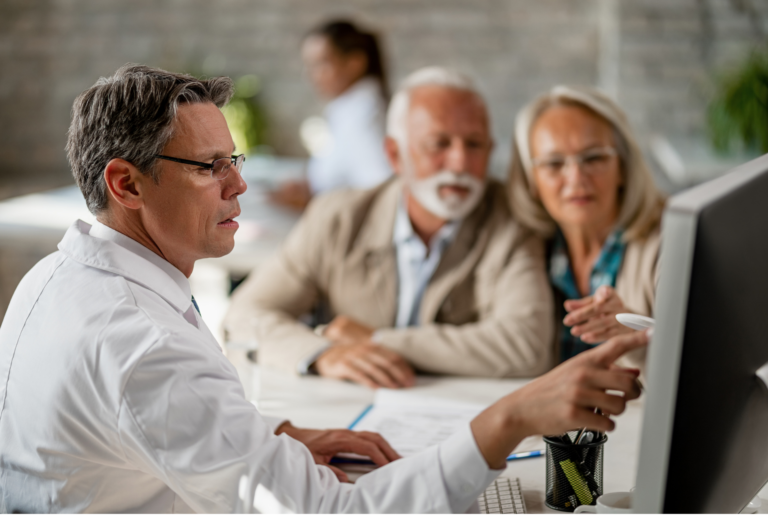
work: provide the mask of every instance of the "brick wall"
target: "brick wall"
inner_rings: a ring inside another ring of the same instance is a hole
[[[675,136],[697,135],[703,131],[706,100],[711,86],[711,76],[733,66],[745,58],[750,48],[768,33],[768,3],[764,0],[753,0],[746,2],[727,0],[644,0],[640,2],[626,1],[621,3],[621,51],[619,100],[629,112],[636,128],[645,134],[651,131],[662,132]],[[756,11],[749,13],[750,6]]]
[[[330,16],[347,15],[377,28],[384,36],[393,82],[419,66],[436,63],[452,65],[476,74],[488,96],[500,149],[497,162],[503,162],[515,112],[527,99],[556,82],[600,84],[614,89],[642,135],[654,130],[678,136],[702,133],[707,74],[742,57],[755,37],[755,19],[767,30],[768,2],[761,0],[536,0],[216,0],[119,1],[115,0],[2,0],[0,10],[0,197],[71,182],[63,152],[71,104],[76,94],[129,60],[173,69],[204,70],[211,74],[258,74],[263,80],[263,97],[271,123],[270,143],[280,154],[303,155],[297,136],[298,123],[305,117],[322,109],[303,78],[297,51],[301,37],[312,25]],[[606,39],[606,26],[613,26],[616,34]]]

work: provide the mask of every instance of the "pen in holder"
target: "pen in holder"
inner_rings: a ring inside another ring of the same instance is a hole
[[[597,499],[603,492],[603,457],[604,447],[607,437],[604,433],[586,432],[575,430],[560,436],[543,437],[546,444],[546,494],[545,503],[550,508],[561,511],[573,512],[578,505],[594,505]],[[580,443],[574,443],[578,436]]]

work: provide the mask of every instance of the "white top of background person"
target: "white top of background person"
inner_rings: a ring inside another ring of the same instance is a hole
[[[307,167],[307,183],[295,182],[285,184],[273,196],[274,200],[303,209],[311,196],[339,188],[365,189],[375,187],[393,174],[384,152],[384,130],[388,89],[385,69],[376,34],[362,30],[349,21],[335,20],[325,23],[309,32],[302,45],[302,58],[308,76],[317,94],[327,102],[324,113],[324,119],[313,117],[303,123],[301,129],[302,139],[312,154]]]
[[[623,391],[628,399],[638,396],[633,371],[608,368],[617,356],[644,343],[644,336],[625,338],[584,355],[496,403],[448,441],[413,458],[395,461],[351,484],[341,482],[330,468],[317,464],[343,449],[368,454],[381,465],[397,457],[376,434],[290,430],[297,437],[312,441],[307,446],[270,425],[245,398],[238,376],[199,317],[186,280],[197,259],[224,255],[233,248],[239,195],[245,191],[229,130],[219,109],[232,95],[232,82],[224,77],[204,81],[141,66],[127,65],[79,96],[75,103],[67,148],[74,175],[99,223],[75,222],[60,244],[59,251],[43,259],[23,279],[13,297],[0,331],[0,512],[230,512],[235,508],[240,477],[253,479],[256,509],[281,505],[292,512],[464,512],[503,467],[507,453],[528,433],[557,433],[576,426],[610,430],[614,423],[581,406],[597,406],[610,415],[623,411],[626,398],[605,393],[606,389]]]

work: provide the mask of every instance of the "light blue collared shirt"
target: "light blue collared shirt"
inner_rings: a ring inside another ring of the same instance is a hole
[[[421,301],[426,288],[440,261],[444,251],[455,238],[460,223],[456,221],[448,222],[440,228],[430,241],[429,249],[414,231],[402,198],[398,203],[393,236],[393,242],[396,248],[398,276],[398,301],[396,321],[395,326],[399,328],[419,325],[419,317]]]

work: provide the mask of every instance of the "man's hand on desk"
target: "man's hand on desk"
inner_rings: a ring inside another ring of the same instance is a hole
[[[371,339],[374,332],[374,329],[343,315],[338,315],[325,328],[322,335],[331,341],[335,344],[345,345],[349,345],[361,343],[371,343]]]
[[[340,452],[347,452],[367,456],[377,465],[381,466],[400,458],[380,434],[368,432],[359,432],[348,430],[318,430],[295,428],[290,422],[286,422],[277,429],[276,434],[284,433],[301,442],[310,450],[316,463],[327,466],[334,472],[340,481],[348,483],[348,477],[343,471],[329,464],[331,459]]]
[[[491,468],[502,468],[508,455],[524,437],[539,434],[560,434],[573,429],[584,427],[603,432],[613,430],[615,423],[609,418],[595,413],[595,408],[600,408],[605,415],[617,415],[623,413],[627,401],[639,397],[641,392],[637,380],[639,370],[617,367],[614,362],[626,352],[645,346],[649,339],[644,331],[618,336],[595,348],[577,355],[520,389],[506,396],[478,415],[471,423],[472,431],[480,451]],[[608,390],[622,393],[622,395],[607,394]]]
[[[334,344],[318,358],[314,365],[319,374],[323,376],[348,380],[374,388],[383,387],[391,388],[410,387],[415,383],[415,375],[412,368],[405,359],[395,352],[372,342],[373,329],[345,316],[337,316],[324,330],[323,335]]]
[[[415,374],[412,368],[399,354],[382,346],[371,343],[361,343],[346,345],[333,345],[320,356],[315,363],[315,367],[319,374],[323,376],[352,381],[373,388],[383,387],[392,388],[409,387],[415,385]]]

